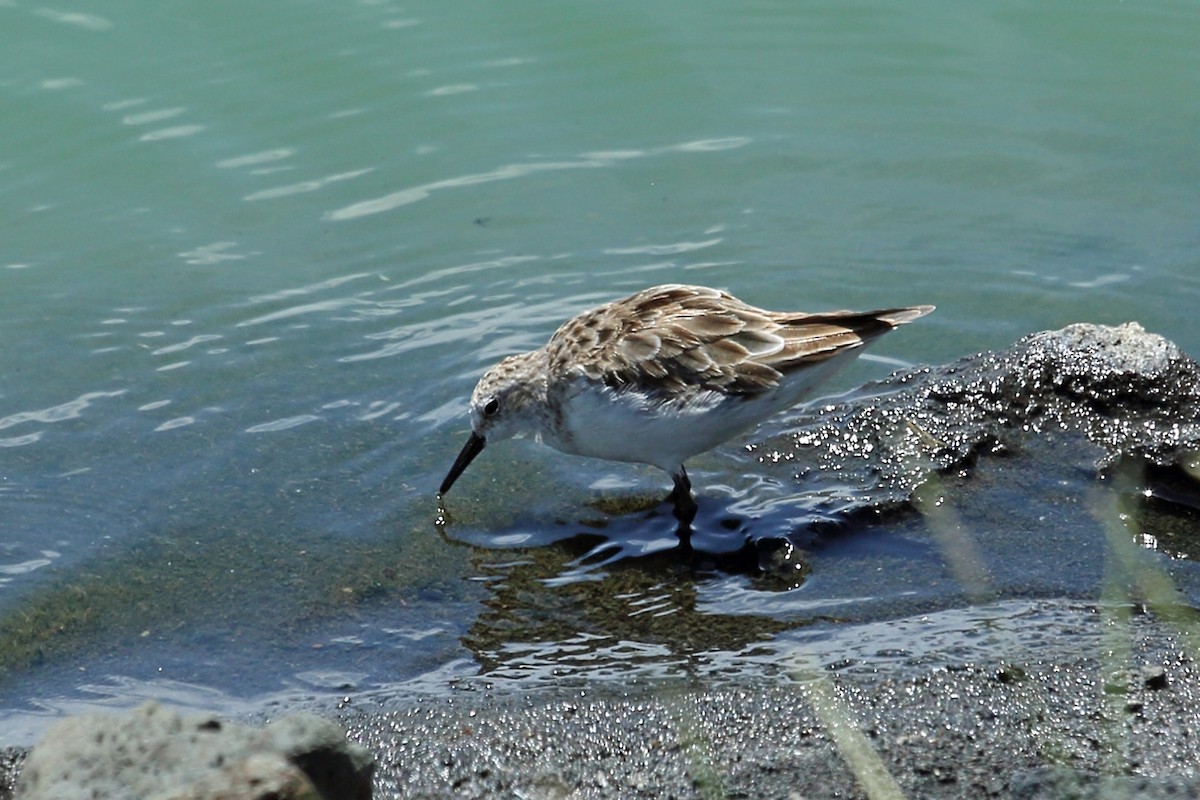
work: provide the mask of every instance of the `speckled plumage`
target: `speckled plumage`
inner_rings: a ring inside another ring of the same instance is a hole
[[[470,399],[472,434],[440,488],[444,494],[487,442],[529,431],[562,452],[657,465],[673,476],[676,513],[685,527],[696,513],[683,461],[739,434],[776,412],[794,404],[874,339],[933,310],[932,306],[903,307],[865,312],[774,312],[753,307],[720,290],[700,286],[666,285],[650,288],[583,313],[561,325],[543,348],[504,359],[481,377]]]

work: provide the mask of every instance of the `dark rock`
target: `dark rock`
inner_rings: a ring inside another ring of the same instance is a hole
[[[1141,673],[1143,686],[1148,689],[1157,691],[1167,688],[1168,684],[1168,680],[1165,669],[1161,666],[1157,665],[1148,665],[1143,668]]]
[[[1093,467],[1100,473],[1126,459],[1135,459],[1194,478],[1200,474],[1200,366],[1170,341],[1130,323],[1117,327],[1083,324],[1024,337],[1006,351],[982,353],[942,367],[924,367],[897,372],[885,381],[828,404],[805,407],[763,429],[767,437],[746,449],[761,464],[756,471],[790,473],[804,491],[796,501],[825,512],[842,513],[908,503],[930,472],[966,469],[982,454],[1005,456],[1027,435],[1072,434],[1090,442]],[[795,491],[796,481],[784,481],[782,491]]]
[[[1007,664],[996,670],[996,678],[1000,683],[1007,684],[1027,679],[1026,673],[1021,667],[1011,664]]]

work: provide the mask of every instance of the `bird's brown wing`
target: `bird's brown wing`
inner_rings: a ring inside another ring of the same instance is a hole
[[[722,291],[698,286],[670,285],[651,288],[582,314],[562,325],[547,345],[551,378],[581,374],[615,388],[635,387],[648,392],[682,395],[705,390],[748,396],[774,389],[785,373],[860,346],[903,323],[927,313],[932,307],[899,308],[860,313],[842,311],[816,314],[765,311],[746,304]]]

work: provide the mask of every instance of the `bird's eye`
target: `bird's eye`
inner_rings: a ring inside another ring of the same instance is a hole
[[[494,416],[499,411],[500,405],[498,398],[490,398],[483,408],[484,415],[488,417]]]

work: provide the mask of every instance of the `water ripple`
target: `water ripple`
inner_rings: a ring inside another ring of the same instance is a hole
[[[664,151],[691,152],[714,152],[739,148],[747,145],[753,140],[748,137],[728,137],[724,138],[696,140],[665,148]]]
[[[26,423],[54,423],[77,418],[91,405],[94,400],[122,396],[126,390],[108,391],[100,391],[86,393],[73,400],[41,410],[19,412],[0,418],[0,430]]]
[[[417,202],[430,196],[433,192],[441,189],[468,186],[515,178],[546,171],[603,167],[604,163],[597,160],[578,160],[580,161],[548,162],[505,165],[491,172],[471,174],[416,186],[374,199],[352,204],[326,214],[325,219],[332,221],[342,221],[384,212]]]
[[[79,12],[66,12],[48,8],[40,8],[32,12],[39,16],[60,23],[74,26],[94,31],[104,31],[112,29],[114,26],[112,22],[100,16]]]
[[[122,124],[133,126],[149,124],[173,118],[187,112],[186,107],[174,107],[128,115],[122,118]]]
[[[178,352],[189,349],[197,344],[217,340],[224,338],[221,334],[202,334],[193,337],[185,341],[162,347],[152,351],[152,355],[160,355]]]
[[[1112,284],[1125,282],[1131,279],[1131,275],[1120,273],[1113,273],[1099,276],[1091,280],[1071,282],[1069,285],[1075,288],[1088,289],[1098,288]]]
[[[0,446],[5,448],[22,446],[32,444],[38,442],[42,437],[42,432],[39,431],[20,436],[0,438]]]
[[[26,575],[49,566],[61,557],[61,553],[53,550],[42,549],[32,553],[28,553],[24,560],[7,563],[0,560],[0,587],[13,582],[15,577]],[[15,552],[25,549],[18,547],[11,547],[11,551]]]
[[[479,90],[479,86],[475,84],[463,83],[465,84],[454,84],[437,87],[425,93],[428,96],[445,96],[477,91]]]
[[[298,296],[304,296],[318,293],[354,281],[367,277],[373,273],[354,273],[349,275],[339,276],[300,287],[285,289],[267,294],[254,296],[248,299],[247,303],[252,305],[270,303]]]
[[[221,241],[206,245],[200,246],[190,251],[181,252],[177,254],[189,264],[201,266],[210,265],[233,260],[244,260],[249,254],[241,254],[228,251],[237,246],[237,242]]]
[[[82,86],[84,83],[81,79],[73,77],[63,77],[65,78],[48,79],[41,81],[40,87],[48,91],[58,91]]]
[[[386,342],[373,351],[339,357],[338,362],[350,363],[391,357],[423,348],[464,340],[487,342],[481,349],[484,359],[500,351],[513,352],[532,345],[523,339],[530,334],[523,325],[515,335],[523,341],[515,342],[508,336],[497,333],[498,320],[514,311],[510,308],[478,308],[471,305],[466,312],[444,316],[439,319],[425,320],[366,335],[365,340]],[[522,320],[526,322],[558,319],[561,314],[558,297],[543,303],[532,303],[518,309]]]
[[[348,307],[362,304],[366,302],[356,297],[347,297],[318,301],[283,309],[237,323],[237,327],[248,327],[281,320],[307,314],[339,310]]]
[[[103,105],[102,109],[106,111],[117,111],[142,105],[147,102],[146,98],[129,98],[129,99],[111,102]]]
[[[139,137],[139,141],[156,141],[190,136],[205,130],[205,126],[196,124],[171,127],[152,131]]]
[[[275,162],[291,157],[296,151],[290,148],[279,148],[227,159],[217,162],[216,167],[224,169],[237,169],[245,167],[259,166],[263,164]]]
[[[586,153],[574,160],[509,164],[488,172],[470,174],[411,187],[376,198],[355,203],[326,213],[323,218],[332,221],[343,221],[385,212],[423,200],[436,191],[517,178],[548,171],[601,168],[611,166],[619,161],[677,152],[692,153],[725,150],[745,146],[753,140],[748,137],[727,137],[729,138],[699,140],[647,150],[617,150]]]
[[[373,167],[340,173],[320,178],[265,190],[253,193],[243,198],[246,202],[252,202],[270,199],[275,199],[319,190],[329,184],[352,179],[374,171]]]
[[[26,574],[35,570],[52,564],[54,559],[60,557],[60,554],[54,551],[42,551],[43,557],[12,564],[6,564],[0,563],[0,575],[9,576]],[[8,582],[9,578],[0,578],[0,583]]]
[[[309,423],[319,421],[321,417],[311,414],[302,414],[294,416],[280,419],[247,428],[245,432],[250,433],[255,433],[276,432],[285,430]]]
[[[183,416],[166,421],[154,428],[154,432],[163,432],[191,425],[195,423],[195,418],[191,416]]]
[[[694,251],[714,246],[722,242],[722,237],[698,242],[684,242],[662,245],[649,245],[621,248],[607,248],[603,252],[608,255],[630,255],[634,254],[649,255],[670,255]]]

